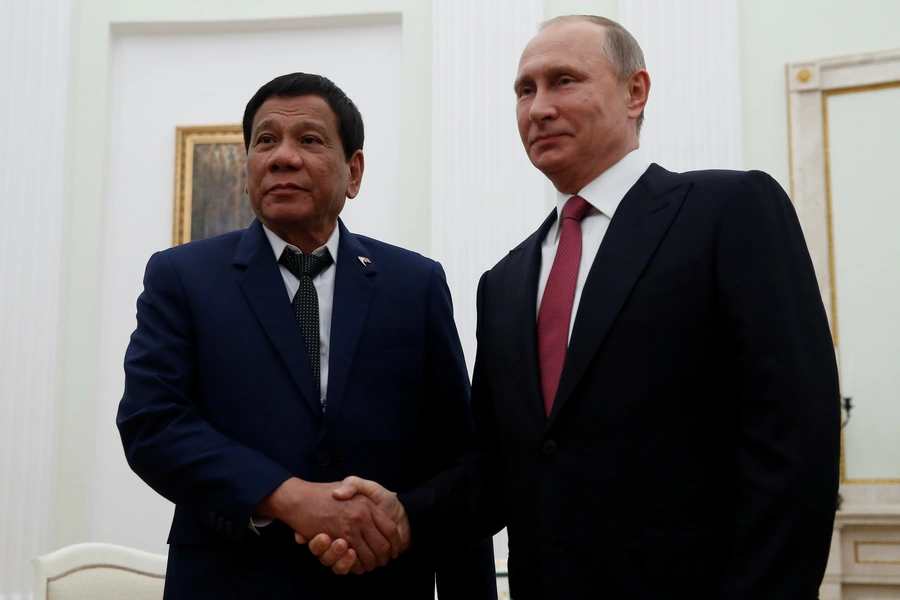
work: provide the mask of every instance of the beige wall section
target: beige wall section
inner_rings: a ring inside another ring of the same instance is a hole
[[[900,35],[895,24],[900,23],[900,2],[895,0],[762,0],[739,0],[739,13],[741,48],[744,169],[759,169],[770,173],[785,189],[790,190],[787,112],[787,96],[784,71],[786,63],[802,60],[821,58],[900,47]]]
[[[183,31],[213,24],[221,29],[244,30],[256,21],[255,30],[283,26],[285,19],[363,16],[390,13],[402,15],[403,98],[401,136],[402,194],[408,220],[425,224],[430,221],[430,205],[420,199],[430,188],[431,106],[431,2],[418,0],[332,0],[326,4],[307,0],[259,0],[239,3],[216,0],[131,0],[79,0],[76,7],[71,76],[72,85],[69,113],[72,133],[67,146],[69,161],[63,251],[61,353],[59,385],[60,445],[55,515],[55,545],[59,546],[87,540],[91,530],[93,432],[98,384],[99,333],[101,318],[99,293],[103,266],[102,245],[106,159],[108,85],[111,32],[151,30],[155,33],[178,28]],[[407,228],[401,244],[423,252],[429,248],[428,226]]]

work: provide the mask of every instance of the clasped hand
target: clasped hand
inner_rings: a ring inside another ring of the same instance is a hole
[[[330,493],[330,498],[321,500],[327,506],[335,502],[340,503],[339,517],[320,519],[312,519],[300,529],[295,528],[295,538],[298,543],[307,543],[311,552],[318,557],[321,563],[339,574],[353,573],[360,574],[386,564],[390,558],[396,558],[409,547],[411,540],[408,521],[403,507],[396,495],[375,482],[355,477],[348,477],[336,488],[331,484],[326,485]]]

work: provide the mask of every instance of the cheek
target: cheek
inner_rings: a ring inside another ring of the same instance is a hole
[[[531,122],[528,116],[528,110],[524,108],[520,105],[517,109],[517,114],[516,114],[518,130],[520,135],[521,140],[525,143],[528,136],[528,132],[530,128]]]
[[[252,188],[254,184],[258,184],[265,172],[264,168],[258,160],[248,160],[247,165],[247,176],[248,186]]]

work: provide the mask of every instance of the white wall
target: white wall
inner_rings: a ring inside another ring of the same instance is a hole
[[[494,0],[489,6],[480,0],[434,0],[433,33],[433,137],[436,142],[432,154],[431,217],[431,256],[443,264],[454,299],[454,315],[470,371],[475,359],[476,297],[478,278],[536,228],[552,207],[545,179],[530,164],[518,138],[514,109],[515,97],[512,88],[520,52],[543,18],[539,0]],[[501,562],[508,558],[506,530],[494,537],[495,558]]]
[[[900,47],[900,34],[896,25],[900,22],[900,2],[893,0],[738,0],[740,30],[744,165],[745,169],[759,169],[770,173],[786,190],[790,189],[785,65],[791,62]]]
[[[431,215],[431,256],[443,263],[455,302],[455,317],[470,370],[475,359],[476,295],[478,278],[539,226],[554,204],[545,178],[531,165],[519,139],[515,116],[513,84],[521,50],[537,29],[543,15],[539,0],[494,0],[489,8],[481,0],[435,0],[433,67],[433,136],[435,143],[432,156]]]
[[[50,550],[56,440],[55,418],[58,359],[60,257],[62,244],[66,150],[70,0],[5,0],[0,3],[0,197],[0,600],[26,597],[31,587],[30,558]]]
[[[640,141],[642,150],[654,161],[673,172],[712,168],[742,169],[741,92],[740,81],[737,0],[619,0],[619,22],[628,29],[641,45],[651,80],[650,92]]]
[[[246,103],[256,89],[277,75],[300,70],[328,75],[357,103],[366,123],[366,170],[360,195],[348,203],[342,216],[348,227],[395,243],[402,239],[400,215],[400,156],[396,125],[400,120],[401,90],[401,26],[397,24],[234,33],[116,35],[112,42],[108,136],[108,166],[105,204],[99,384],[96,413],[91,539],[165,552],[165,533],[171,520],[171,505],[151,491],[127,466],[113,418],[123,389],[122,355],[135,325],[134,303],[142,288],[143,269],[151,253],[171,246],[175,139],[175,125],[239,123]]]

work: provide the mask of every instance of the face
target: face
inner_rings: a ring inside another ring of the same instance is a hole
[[[552,25],[535,36],[526,47],[521,57],[515,87],[517,98],[517,119],[520,136],[531,162],[549,178],[560,191],[574,194],[637,146],[636,120],[646,102],[649,80],[645,70],[639,71],[626,81],[617,81],[612,63],[601,53],[606,34],[603,27],[586,21],[570,21]]]
[[[253,209],[260,221],[283,239],[307,251],[299,241],[319,242],[312,249],[324,244],[335,226],[346,199],[355,197],[359,190],[364,166],[362,152],[358,151],[347,161],[339,134],[337,118],[326,101],[318,96],[306,95],[292,98],[270,98],[261,105],[254,118],[247,159],[247,191]]]

